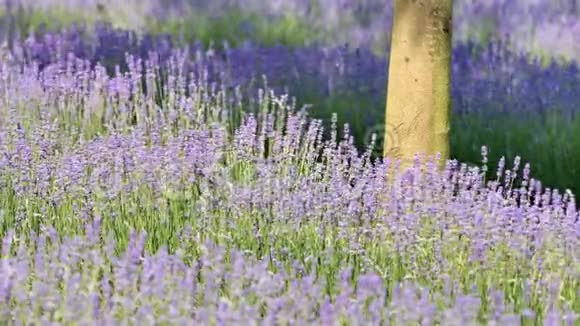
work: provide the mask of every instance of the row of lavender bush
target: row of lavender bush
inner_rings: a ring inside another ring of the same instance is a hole
[[[3,238],[0,274],[0,319],[21,323],[90,323],[253,324],[421,324],[573,325],[578,319],[580,222],[573,193],[543,188],[540,182],[530,177],[530,167],[517,158],[510,169],[502,159],[495,179],[485,182],[485,169],[449,160],[444,171],[437,171],[433,159],[419,158],[414,168],[403,173],[389,160],[371,160],[372,145],[360,155],[346,124],[338,136],[336,116],[325,138],[322,121],[308,118],[307,110],[298,110],[289,97],[265,88],[247,99],[242,88],[231,88],[219,67],[225,61],[191,60],[184,53],[160,49],[161,53],[150,52],[147,60],[134,55],[125,57],[126,70],[109,75],[103,65],[64,52],[41,65],[4,57],[0,69],[0,234]],[[487,162],[487,148],[482,149],[483,159]],[[53,51],[64,45],[58,40]],[[23,48],[43,45],[33,42]]]
[[[538,60],[530,61],[529,56],[513,53],[506,42],[496,42],[484,47],[471,43],[462,43],[455,46],[453,52],[452,103],[452,157],[471,164],[480,164],[479,148],[484,144],[490,147],[490,171],[497,168],[496,164],[504,154],[509,161],[521,155],[531,162],[535,175],[552,187],[565,188],[578,192],[580,183],[580,120],[577,116],[578,102],[576,93],[580,86],[580,71],[576,62],[563,65],[555,62],[545,68]],[[375,57],[369,49],[344,46],[336,48],[312,46],[293,49],[280,45],[272,47],[249,43],[238,47],[224,46],[224,50],[206,50],[200,43],[190,45],[181,54],[185,71],[195,71],[200,64],[208,68],[208,81],[223,83],[231,92],[238,85],[245,98],[255,98],[257,88],[263,84],[262,75],[267,76],[269,87],[280,93],[288,92],[297,98],[298,106],[312,104],[311,116],[329,121],[332,112],[338,112],[339,124],[349,122],[358,148],[362,150],[369,143],[372,132],[383,135],[384,103],[388,71],[388,58]],[[61,32],[33,35],[27,39],[22,47],[16,46],[14,56],[21,62],[37,61],[41,68],[65,57],[70,53],[90,61],[93,67],[99,61],[106,67],[109,74],[114,74],[116,64],[121,71],[127,71],[124,54],[129,53],[140,58],[147,58],[149,51],[155,51],[163,62],[177,50],[174,39],[169,35],[156,35],[146,34],[141,37],[134,32],[113,29],[107,25],[98,24],[91,33],[80,27]],[[379,137],[375,155],[379,155],[383,139]]]

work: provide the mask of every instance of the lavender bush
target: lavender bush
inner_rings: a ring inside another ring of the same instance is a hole
[[[500,160],[496,179],[486,180],[487,148],[481,149],[485,164],[479,168],[449,160],[444,171],[438,171],[433,158],[418,158],[413,169],[400,172],[395,161],[371,159],[372,144],[360,154],[346,124],[339,135],[336,115],[325,138],[322,120],[309,119],[307,109],[297,109],[293,100],[266,87],[257,93],[255,102],[245,98],[241,88],[231,89],[221,77],[218,61],[188,61],[185,54],[171,49],[167,54],[150,52],[148,59],[126,56],[126,70],[109,75],[103,65],[71,55],[57,57],[43,64],[3,61],[0,70],[0,231],[2,246],[0,312],[2,319],[16,323],[90,323],[251,324],[430,324],[573,325],[578,319],[580,220],[573,193],[546,188],[530,175],[530,166],[516,157],[511,168]],[[232,116],[239,116],[240,124],[232,123]]]
[[[6,321],[10,320],[27,323],[123,324],[127,323],[187,325],[193,323],[201,325],[218,324],[275,325],[284,324],[319,324],[324,325],[347,324],[418,324],[429,325],[435,323],[449,325],[474,324],[482,307],[487,306],[483,314],[490,324],[507,325],[533,324],[537,317],[530,307],[534,305],[534,292],[538,289],[530,282],[523,282],[518,294],[524,298],[517,312],[501,290],[489,289],[489,303],[482,303],[479,293],[463,294],[457,282],[446,276],[442,277],[440,289],[436,295],[413,280],[405,280],[391,285],[375,272],[365,271],[353,280],[353,269],[348,267],[333,272],[335,280],[317,276],[321,267],[306,271],[298,264],[278,267],[274,273],[266,260],[257,260],[249,254],[208,242],[196,246],[195,254],[190,246],[181,246],[172,255],[164,247],[155,254],[149,254],[143,248],[145,235],[133,234],[126,251],[119,255],[114,253],[115,236],[109,237],[105,246],[99,239],[99,228],[96,220],[97,226],[87,225],[87,236],[68,238],[59,242],[57,233],[50,229],[32,237],[35,252],[31,253],[23,242],[11,242],[11,233],[6,237],[3,245],[14,247],[18,255],[2,258],[1,274],[8,282],[2,287],[3,299],[0,303],[0,316]],[[573,313],[564,311],[554,305],[546,312],[545,325],[573,324],[575,317]],[[541,288],[549,292],[549,304],[554,303],[558,294],[559,280],[555,279]],[[187,255],[193,260],[192,264],[185,263]],[[327,253],[322,256],[329,260],[333,254]],[[329,294],[329,287],[335,289]]]
[[[172,53],[179,52],[177,64],[182,66],[184,78],[188,79],[191,72],[199,76],[201,67],[207,71],[207,83],[218,82],[232,93],[237,86],[245,101],[256,100],[257,88],[262,85],[263,75],[267,76],[269,87],[279,94],[289,93],[297,97],[297,106],[311,105],[310,116],[322,119],[327,130],[332,112],[339,112],[339,125],[348,122],[357,147],[362,150],[370,144],[372,132],[384,135],[384,104],[388,60],[374,55],[369,49],[344,46],[333,48],[311,46],[294,49],[281,45],[270,47],[249,43],[236,47],[225,45],[222,50],[211,49],[206,50],[199,42],[181,50],[175,47],[175,39],[167,35],[138,35],[134,32],[116,29],[101,24],[95,26],[93,38],[87,37],[88,32],[81,27],[60,32],[29,36],[22,46],[15,45],[14,56],[19,63],[37,61],[41,70],[47,65],[63,59],[70,53],[90,61],[92,67],[99,61],[110,75],[115,75],[117,64],[121,73],[130,70],[125,61],[125,52],[141,59],[146,59],[150,50],[156,52],[160,63],[167,62]],[[551,187],[569,188],[576,193],[580,190],[580,145],[577,91],[580,87],[580,71],[576,62],[563,65],[555,62],[546,67],[524,55],[513,52],[506,42],[494,42],[485,47],[469,42],[456,45],[453,51],[453,62],[452,156],[463,162],[480,165],[481,159],[479,152],[482,145],[489,145],[490,154],[488,177],[493,177],[492,172],[503,155],[511,162],[518,154],[526,157],[532,164],[535,175]],[[379,137],[374,155],[379,155],[384,141]],[[239,110],[228,110],[236,116]]]

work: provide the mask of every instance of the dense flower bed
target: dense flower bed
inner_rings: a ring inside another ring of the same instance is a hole
[[[234,93],[236,86],[247,101],[256,100],[258,87],[264,86],[262,75],[267,77],[269,87],[279,94],[287,92],[297,98],[297,106],[311,105],[310,116],[324,120],[324,125],[328,128],[332,112],[338,112],[339,125],[348,122],[358,148],[362,150],[369,144],[372,131],[378,133],[376,156],[381,154],[388,64],[387,59],[376,56],[367,48],[309,46],[297,48],[258,45],[249,42],[242,46],[207,50],[198,43],[179,49],[169,35],[139,35],[130,31],[113,29],[100,23],[92,34],[81,28],[71,29],[61,33],[48,33],[29,37],[22,47],[16,46],[14,55],[19,63],[34,61],[39,63],[42,70],[47,64],[59,62],[70,54],[90,61],[91,68],[100,61],[110,75],[114,75],[118,64],[120,73],[130,70],[125,62],[126,52],[143,61],[154,51],[160,64],[166,66],[170,56],[176,55],[175,65],[182,67],[185,78],[192,72],[199,76],[206,75],[208,83],[215,82]],[[534,174],[551,187],[569,188],[578,193],[580,181],[580,144],[577,91],[580,87],[580,71],[576,62],[564,65],[554,63],[545,67],[523,55],[512,52],[505,42],[490,43],[486,48],[469,42],[457,44],[453,50],[451,155],[461,161],[480,165],[479,147],[489,145],[491,171],[504,154],[511,162],[518,154],[530,161]],[[134,74],[140,74],[144,68],[141,64],[134,67]]]
[[[67,54],[39,64],[2,62],[0,77],[0,234],[3,238],[0,271],[0,318],[25,323],[156,323],[338,324],[341,320],[351,324],[474,324],[478,322],[506,325],[556,324],[578,320],[580,221],[573,194],[545,188],[530,176],[530,167],[517,158],[511,168],[500,160],[496,179],[485,181],[486,165],[475,167],[449,160],[444,171],[437,170],[432,158],[419,158],[413,169],[399,172],[395,161],[371,159],[372,146],[360,154],[347,125],[339,128],[334,116],[329,130],[323,131],[323,121],[308,118],[307,111],[297,109],[287,97],[265,87],[252,99],[220,82],[220,61],[192,60],[172,51],[162,49],[141,60],[137,54],[126,58],[127,72],[108,75],[105,66]],[[481,152],[487,161],[487,148]]]

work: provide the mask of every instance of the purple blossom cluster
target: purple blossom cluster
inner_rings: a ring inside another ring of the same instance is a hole
[[[310,116],[323,119],[324,126],[328,129],[331,112],[339,112],[339,122],[348,122],[357,147],[361,150],[370,143],[370,131],[384,129],[384,103],[388,72],[387,59],[376,56],[368,49],[345,46],[334,48],[312,46],[293,49],[281,45],[270,47],[249,43],[239,47],[204,50],[199,43],[183,48],[176,48],[172,38],[166,35],[145,35],[141,37],[130,31],[115,29],[107,25],[96,25],[94,39],[86,38],[86,30],[72,28],[64,32],[33,35],[20,46],[16,46],[12,55],[17,65],[38,62],[41,71],[50,64],[62,64],[69,54],[87,61],[90,68],[99,63],[106,69],[97,69],[113,76],[131,71],[132,76],[154,71],[157,64],[165,75],[171,69],[180,71],[170,75],[181,75],[179,83],[187,83],[201,77],[208,86],[212,83],[230,93],[228,115],[235,115],[237,121],[241,98],[255,106],[259,87],[264,85],[262,76],[267,76],[267,86],[278,94],[287,93],[296,96],[297,106],[311,105]],[[564,66],[554,63],[546,67],[524,55],[513,53],[506,42],[496,42],[484,47],[469,42],[456,45],[453,50],[452,85],[452,124],[458,132],[452,133],[452,155],[468,162],[479,162],[478,152],[481,145],[490,144],[494,165],[502,154],[512,159],[517,154],[525,154],[546,183],[553,187],[568,187],[577,192],[578,171],[573,164],[579,153],[575,135],[578,103],[576,92],[580,87],[580,70],[576,61]],[[141,80],[141,84],[133,82],[134,87],[146,89],[155,88],[164,89],[163,85]],[[519,123],[507,133],[502,131],[507,118]],[[533,125],[537,132],[524,132],[526,124]],[[380,136],[374,155],[379,154],[383,141]],[[164,91],[153,97],[158,105],[165,106],[159,101]],[[549,148],[551,154],[537,155],[544,148]],[[477,124],[477,128],[462,128],[469,124]],[[126,59],[127,52],[131,57],[131,67]],[[485,134],[491,135],[493,139],[481,138]],[[562,122],[549,123],[555,118]],[[148,59],[152,60],[151,64],[144,66]]]
[[[45,324],[113,325],[138,323],[146,325],[164,323],[175,325],[245,324],[250,325],[308,324],[335,325],[340,323],[377,325],[382,324],[394,325],[411,324],[431,325],[436,322],[447,325],[474,324],[481,305],[481,299],[472,294],[457,294],[454,299],[431,295],[429,289],[409,280],[396,284],[390,293],[382,278],[376,273],[368,272],[359,276],[356,282],[352,283],[352,269],[346,268],[340,271],[337,278],[338,291],[332,297],[325,293],[325,284],[313,274],[303,274],[297,267],[283,268],[273,273],[264,261],[257,260],[250,255],[207,242],[198,246],[194,264],[183,263],[189,248],[179,247],[173,255],[163,248],[153,255],[144,250],[145,234],[132,234],[126,251],[119,255],[114,252],[115,237],[108,237],[104,246],[99,238],[100,226],[98,220],[87,226],[86,236],[69,237],[61,240],[54,229],[47,229],[30,237],[34,252],[11,232],[3,238],[0,271],[3,282],[0,286],[0,318],[18,324],[40,323]],[[510,308],[499,291],[492,291],[493,302],[489,314],[490,325],[520,325],[534,320],[534,312],[526,309],[519,313],[508,312]],[[554,307],[548,311],[545,325],[572,325],[574,315]],[[454,292],[454,285],[446,284],[443,291]],[[17,253],[12,256],[8,254],[10,247]],[[437,309],[442,302],[447,310]],[[527,287],[528,295],[534,290]]]
[[[41,69],[48,64],[61,62],[70,54],[89,61],[92,66],[101,63],[110,73],[114,73],[116,65],[123,71],[129,70],[125,59],[127,53],[144,61],[154,52],[158,62],[163,66],[176,53],[179,57],[177,63],[186,75],[200,70],[200,66],[207,71],[208,81],[221,83],[228,87],[242,86],[245,95],[254,95],[264,75],[268,77],[269,87],[280,93],[288,91],[300,99],[303,95],[315,93],[321,96],[336,96],[347,95],[370,99],[381,111],[372,113],[363,123],[368,128],[381,114],[388,73],[388,58],[375,56],[368,48],[308,46],[294,49],[282,45],[267,47],[249,42],[243,46],[232,48],[226,46],[225,50],[204,50],[199,43],[179,49],[174,47],[172,38],[168,35],[138,35],[131,31],[114,29],[109,25],[97,24],[92,39],[82,36],[88,33],[78,26],[59,33],[32,35],[14,49],[12,56],[18,63],[37,62]],[[529,56],[511,51],[509,42],[497,41],[482,47],[473,42],[459,43],[453,49],[452,85],[454,112],[478,112],[482,114],[511,113],[519,115],[523,112],[544,114],[551,110],[574,115],[577,109],[576,91],[580,86],[580,70],[576,61],[562,65],[555,62],[544,68],[538,59],[530,60]]]
[[[187,53],[173,50],[165,57],[151,51],[147,59],[132,54],[125,57],[126,72],[119,68],[110,76],[103,65],[71,54],[44,63],[1,64],[0,73],[0,233],[3,237],[0,298],[1,319],[22,323],[90,323],[253,324],[408,324],[475,324],[479,322],[501,325],[577,323],[580,255],[580,220],[573,193],[547,188],[530,176],[530,166],[517,157],[511,168],[500,161],[496,180],[485,180],[482,168],[448,160],[444,171],[437,170],[436,157],[418,157],[413,168],[402,172],[391,158],[372,160],[370,147],[361,154],[346,124],[339,135],[335,116],[328,131],[321,120],[308,118],[308,110],[298,110],[289,97],[266,88],[259,91],[255,101],[248,101],[241,92],[211,79],[224,76],[210,60],[189,61]],[[240,123],[231,123],[239,115]]]

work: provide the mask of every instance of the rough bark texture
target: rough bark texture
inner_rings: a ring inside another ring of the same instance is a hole
[[[390,59],[386,118],[384,155],[400,160],[402,168],[411,167],[415,154],[431,155],[441,153],[440,167],[444,166],[445,160],[449,158],[449,143],[451,92],[451,58],[452,0],[395,0],[394,18]]]

